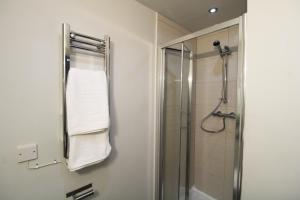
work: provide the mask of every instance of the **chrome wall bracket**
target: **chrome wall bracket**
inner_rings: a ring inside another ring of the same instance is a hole
[[[91,184],[86,185],[72,191],[67,193],[66,196],[66,198],[72,197],[73,199],[74,200],[81,200],[85,199],[90,196],[94,195],[95,193],[94,189],[92,187],[92,183],[89,183]]]

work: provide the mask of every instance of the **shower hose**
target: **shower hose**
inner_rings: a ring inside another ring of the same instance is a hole
[[[224,115],[222,118],[222,124],[223,124],[221,128],[217,130],[208,130],[208,129],[204,127],[205,122],[211,117],[213,117],[216,112],[220,107],[223,102],[226,102],[226,100],[224,96],[223,97],[224,93],[225,87],[224,81],[225,83],[224,71],[225,69],[223,68],[227,68],[226,64],[227,58],[225,62],[224,59],[224,57],[222,57],[223,76],[223,81],[221,94],[222,94],[219,102],[215,108],[206,116],[201,120],[201,129],[206,132],[211,133],[219,133],[225,130],[226,128],[226,124],[225,122],[226,118]]]

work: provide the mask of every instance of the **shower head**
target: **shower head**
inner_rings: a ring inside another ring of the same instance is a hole
[[[231,53],[231,51],[229,47],[228,46],[224,46],[223,50],[220,44],[220,41],[217,40],[213,42],[213,47],[214,45],[215,49],[216,47],[221,57],[223,57],[227,55],[230,55]]]
[[[213,46],[220,46],[220,41],[217,40],[213,42]]]
[[[213,42],[213,46],[217,48],[218,50],[220,55],[222,56],[223,52],[221,46],[220,45],[220,41],[217,40]]]

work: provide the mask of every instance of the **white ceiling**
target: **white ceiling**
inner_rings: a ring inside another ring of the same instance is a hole
[[[136,0],[139,2],[152,9],[156,11],[180,25],[191,31],[196,31],[209,26],[237,17],[246,12],[247,0]],[[213,15],[208,13],[208,9],[212,7],[218,7],[218,12]]]

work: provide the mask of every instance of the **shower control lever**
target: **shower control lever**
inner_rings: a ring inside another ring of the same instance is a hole
[[[212,115],[216,117],[228,118],[235,119],[236,119],[236,114],[234,112],[228,113],[223,113],[220,111],[216,112],[215,111]]]

